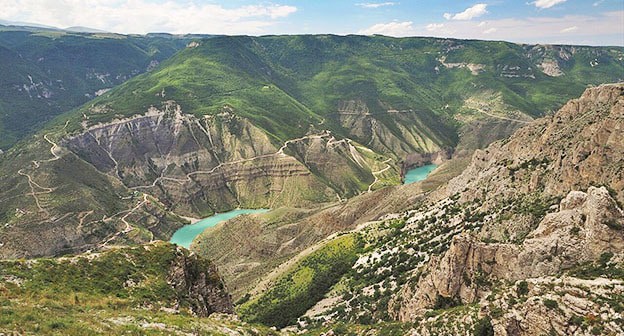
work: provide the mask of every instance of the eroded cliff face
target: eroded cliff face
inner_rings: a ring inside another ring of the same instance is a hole
[[[106,174],[118,178],[130,189],[148,193],[154,196],[177,213],[192,216],[204,215],[237,207],[265,207],[279,205],[304,205],[336,199],[336,194],[344,197],[356,194],[374,180],[368,163],[347,140],[338,141],[328,131],[290,140],[283,144],[276,144],[266,133],[243,118],[236,116],[231,108],[225,107],[219,115],[198,117],[183,113],[179,105],[169,100],[160,109],[152,108],[144,115],[92,127],[81,133],[66,140],[65,146]]]

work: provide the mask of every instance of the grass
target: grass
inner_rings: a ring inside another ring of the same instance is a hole
[[[178,251],[174,245],[160,242],[143,246],[110,250],[96,255],[81,255],[67,258],[0,261],[0,333],[19,334],[66,335],[124,334],[141,335],[145,334],[168,335],[174,331],[187,332],[201,332],[205,334],[228,334],[223,328],[241,328],[240,324],[231,319],[199,318],[190,312],[191,305],[184,293],[177,293],[167,281],[172,264],[185,254],[188,258],[189,251]],[[189,272],[210,270],[213,265],[208,261],[199,259],[194,263],[186,260]],[[218,275],[208,272],[206,282],[220,289],[222,284]],[[247,326],[256,329],[271,334],[269,330],[261,326]],[[175,314],[164,311],[176,307],[180,310]]]
[[[59,307],[46,302],[35,306],[24,305],[0,306],[0,333],[10,334],[61,335],[73,336],[94,335],[157,335],[188,334],[217,335],[230,335],[236,332],[244,331],[248,334],[271,335],[280,334],[265,326],[254,324],[243,324],[231,317],[223,317],[219,316],[204,318],[196,317],[186,314],[174,314],[147,309],[130,309],[113,305],[96,307],[88,303],[81,303],[71,307]]]
[[[243,320],[279,327],[284,327],[295,323],[297,319],[321,299],[326,292],[339,280],[341,276],[350,270],[357,257],[360,246],[356,234],[347,234],[339,237],[331,241],[296,264],[293,268],[276,280],[273,286],[265,292],[243,303],[236,310]]]
[[[13,288],[10,295],[19,297],[23,296],[38,300],[50,300],[62,306],[67,305],[73,305],[78,297],[87,302],[98,299],[108,304],[136,305],[146,303],[157,304],[159,300],[164,301],[172,301],[176,295],[166,282],[163,271],[168,268],[175,258],[175,250],[168,244],[163,244],[152,245],[148,250],[141,247],[124,249],[119,251],[105,252],[91,260],[87,257],[79,257],[63,259],[37,259],[31,262],[15,261],[1,261],[2,267],[0,275],[14,277],[20,279],[21,285]],[[128,286],[128,283],[136,283],[136,286]]]

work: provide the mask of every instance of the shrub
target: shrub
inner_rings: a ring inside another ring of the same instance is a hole
[[[568,323],[571,325],[577,326],[581,326],[583,323],[583,317],[575,315],[570,318]]]
[[[498,307],[495,307],[491,308],[491,313],[492,317],[497,318],[501,317],[504,315],[504,311],[502,308]]]
[[[494,332],[493,327],[491,323],[491,319],[489,316],[485,316],[485,317],[477,322],[473,333],[474,336],[493,336]]]
[[[549,309],[554,309],[558,308],[558,302],[554,300],[548,299],[544,299],[543,302],[544,306],[548,308]]]
[[[436,299],[436,302],[434,306],[434,309],[445,309],[457,306],[461,304],[461,302],[457,299],[450,297],[446,297],[439,295],[438,295]]]
[[[518,283],[517,288],[517,292],[518,296],[523,296],[527,295],[529,291],[528,287],[528,283],[526,281],[522,281]]]
[[[616,230],[620,230],[624,229],[624,228],[615,218],[611,218],[607,220],[605,220],[604,224],[611,229]]]
[[[603,252],[600,257],[599,262],[602,266],[606,266],[606,265],[611,259],[614,255],[612,252]]]

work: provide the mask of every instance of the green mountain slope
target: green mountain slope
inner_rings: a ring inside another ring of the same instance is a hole
[[[468,41],[420,38],[395,39],[386,37],[340,36],[319,36],[221,37],[202,41],[197,48],[184,50],[156,72],[136,79],[92,103],[109,107],[109,113],[99,113],[90,123],[106,121],[116,117],[132,115],[162,101],[161,93],[180,104],[185,112],[199,115],[219,113],[224,105],[232,106],[237,114],[249,119],[282,142],[297,137],[314,128],[330,129],[364,143],[371,140],[371,134],[357,134],[345,116],[364,114],[384,125],[400,142],[411,143],[401,131],[397,115],[409,114],[423,138],[443,147],[455,145],[457,137],[453,130],[458,125],[457,114],[475,109],[466,105],[466,100],[475,97],[504,115],[514,111],[531,116],[539,116],[545,111],[554,110],[571,98],[580,94],[587,85],[621,80],[624,74],[623,49],[561,46],[527,46],[501,42]],[[562,74],[551,76],[541,71],[544,62],[551,62]],[[484,94],[497,98],[498,105],[484,98]],[[556,50],[560,56],[551,56]]]
[[[0,71],[2,75],[0,82],[0,148],[5,149],[24,137],[38,130],[43,124],[59,114],[74,108],[132,77],[149,70],[185,46],[190,39],[167,37],[127,36],[112,34],[101,34],[73,33],[40,29],[32,31],[20,30],[0,31]]]

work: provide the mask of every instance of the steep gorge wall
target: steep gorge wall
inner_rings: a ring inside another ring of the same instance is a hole
[[[407,160],[407,158],[416,154],[425,154],[446,151],[440,144],[455,142],[452,135],[454,132],[424,112],[412,110],[397,110],[390,108],[382,112],[371,113],[365,102],[358,100],[341,102],[335,117],[340,126],[347,130],[350,136],[377,152],[386,154],[398,160]]]
[[[177,213],[192,216],[201,216],[238,207],[271,207],[275,205],[305,205],[336,200],[336,194],[342,197],[355,195],[372,183],[373,177],[367,161],[356,153],[349,142],[335,139],[329,132],[290,140],[283,144],[276,145],[265,132],[244,119],[233,114],[231,109],[224,108],[223,112],[215,116],[195,117],[184,113],[174,101],[168,101],[161,109],[151,108],[146,114],[93,127],[66,140],[64,145],[102,172],[119,179],[130,189],[148,193],[154,196]]]

